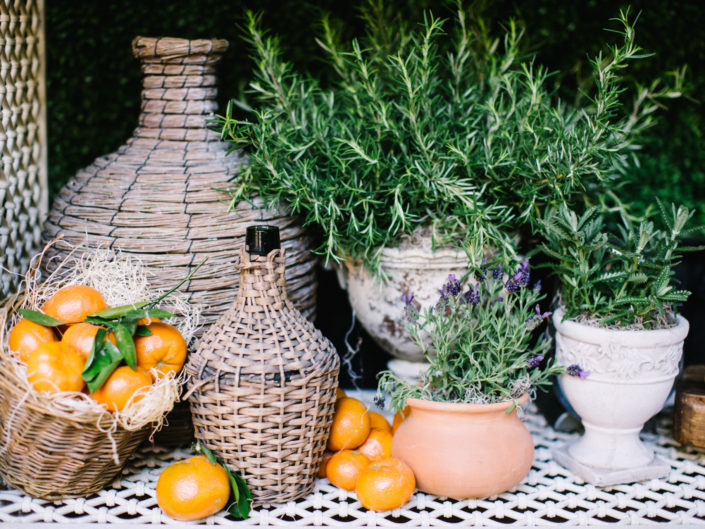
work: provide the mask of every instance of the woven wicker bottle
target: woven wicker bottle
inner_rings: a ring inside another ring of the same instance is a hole
[[[340,360],[333,346],[290,302],[285,292],[284,251],[277,249],[270,251],[265,239],[260,246],[254,238],[257,232],[253,227],[248,238],[248,252],[241,250],[239,291],[232,307],[202,336],[197,349],[187,364],[188,390],[196,438],[241,474],[249,485],[256,503],[281,503],[304,496],[313,490],[316,475],[326,444],[333,413]]]
[[[168,288],[185,276],[207,256],[209,260],[184,288],[190,295],[190,301],[204,306],[204,324],[212,323],[229,308],[239,277],[232,266],[244,241],[246,227],[256,221],[280,226],[282,243],[288,255],[287,282],[291,301],[310,319],[315,311],[315,257],[310,253],[311,241],[297,221],[284,212],[259,209],[244,201],[228,212],[227,195],[215,189],[230,187],[228,180],[236,174],[243,160],[237,153],[227,154],[227,145],[216,132],[207,129],[207,120],[212,118],[217,106],[215,66],[229,45],[226,40],[136,37],[132,42],[133,53],[141,62],[143,81],[141,113],[133,136],[115,153],[98,158],[88,167],[80,171],[63,188],[53,204],[43,236],[45,243],[60,234],[67,243],[115,248],[137,256],[151,269],[155,288]],[[48,257],[69,252],[69,245],[59,241],[50,251]],[[47,273],[56,260],[44,259]]]

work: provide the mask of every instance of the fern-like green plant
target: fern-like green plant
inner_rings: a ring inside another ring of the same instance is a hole
[[[248,152],[249,164],[230,189],[234,204],[255,192],[269,202],[282,201],[322,234],[319,253],[336,260],[358,258],[373,270],[381,247],[397,245],[402,237],[425,225],[432,225],[436,243],[462,245],[477,266],[490,245],[507,254],[513,254],[511,231],[534,226],[547,207],[575,200],[582,193],[594,194],[612,185],[636,148],[640,132],[651,123],[655,99],[673,93],[657,84],[638,93],[632,108],[624,109],[620,99],[626,87],[621,73],[630,61],[643,57],[627,13],[620,15],[622,42],[592,60],[595,88],[583,107],[570,106],[557,98],[548,71],[520,52],[522,31],[511,20],[503,38],[492,38],[482,21],[471,22],[461,8],[451,24],[428,14],[421,26],[411,28],[399,18],[380,25],[379,17],[366,13],[370,33],[346,47],[339,44],[331,24],[324,18],[318,41],[335,75],[329,86],[298,71],[283,58],[279,41],[263,32],[256,16],[248,14],[247,33],[256,67],[250,93],[253,104],[249,120],[235,119],[232,103],[220,121],[224,138]]]
[[[690,228],[686,226],[694,213],[685,208],[673,205],[668,209],[658,200],[658,213],[636,223],[622,208],[618,208],[618,217],[615,221],[616,229],[611,232],[606,227],[608,216],[604,209],[593,206],[580,215],[564,205],[547,211],[540,223],[545,237],[541,250],[553,260],[551,265],[560,282],[560,302],[565,311],[565,318],[595,320],[601,325],[632,326],[647,328],[666,327],[675,324],[675,304],[685,301],[690,293],[676,288],[673,283],[673,270],[684,252],[693,249],[681,245],[682,239],[702,230],[700,226]]]

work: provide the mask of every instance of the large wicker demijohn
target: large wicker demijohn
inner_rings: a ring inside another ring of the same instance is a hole
[[[310,319],[315,311],[315,257],[310,253],[311,242],[297,221],[285,212],[266,210],[244,201],[228,212],[227,194],[216,190],[228,187],[244,160],[236,153],[229,154],[218,133],[207,129],[207,121],[215,115],[217,94],[215,66],[229,45],[225,40],[136,37],[132,42],[133,53],[141,62],[143,81],[141,113],[132,137],[117,152],[96,159],[93,164],[77,173],[63,188],[53,204],[43,236],[46,242],[60,234],[64,238],[49,250],[49,257],[68,252],[71,245],[100,246],[119,249],[140,258],[150,269],[154,288],[168,288],[185,276],[207,256],[209,260],[183,288],[190,294],[190,302],[204,306],[204,324],[214,322],[230,306],[238,281],[238,276],[232,265],[244,243],[246,226],[260,221],[280,227],[282,244],[288,256],[287,281],[291,301]],[[47,272],[57,260],[43,259]]]
[[[241,251],[239,291],[233,305],[202,337],[186,368],[189,399],[197,440],[216,453],[226,464],[241,473],[251,490],[256,504],[280,503],[302,497],[311,492],[326,443],[333,414],[339,367],[339,358],[332,344],[292,306],[285,292],[284,251],[277,249],[276,228],[268,226],[252,227],[248,239],[248,252]]]

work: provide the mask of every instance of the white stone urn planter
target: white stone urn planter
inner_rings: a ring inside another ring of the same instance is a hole
[[[678,375],[684,340],[689,330],[689,323],[679,315],[673,328],[650,330],[615,330],[592,326],[569,320],[561,321],[565,313],[559,308],[552,317],[556,330],[556,362],[566,366],[578,366],[588,375],[583,378],[563,373],[559,378],[559,384],[566,398],[582,421],[585,432],[579,439],[555,451],[554,456],[557,461],[587,481],[599,485],[609,485],[643,480],[666,476],[670,469],[639,436],[644,423],[661,410]]]
[[[404,371],[401,376],[411,377],[425,365],[423,353],[408,336],[404,324],[404,295],[413,297],[413,303],[418,307],[427,307],[438,300],[440,290],[447,281],[449,274],[454,274],[460,279],[469,269],[469,260],[463,250],[446,248],[431,250],[430,239],[424,239],[418,244],[406,244],[399,248],[386,248],[382,251],[379,263],[384,275],[384,280],[372,274],[359,262],[348,261],[338,268],[338,277],[342,287],[347,290],[350,303],[359,322],[376,342],[385,350],[403,362],[396,362],[396,368]],[[391,362],[390,369],[396,370]]]

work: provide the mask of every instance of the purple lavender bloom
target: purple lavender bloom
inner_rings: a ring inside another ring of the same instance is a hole
[[[528,285],[530,278],[530,276],[528,260],[523,260],[517,269],[517,270],[505,284],[506,290],[510,292],[516,292],[520,288]]]
[[[464,298],[467,303],[471,303],[475,307],[480,301],[479,289],[477,284],[473,285],[475,286],[469,287],[468,291],[464,294]]]
[[[516,292],[521,287],[522,281],[522,272],[518,272],[509,278],[505,285],[506,290],[511,293],[512,292]]]
[[[573,364],[568,367],[566,371],[568,375],[576,377],[583,379],[587,378],[589,376],[589,372],[582,369],[578,364]]]
[[[441,296],[445,298],[447,295],[456,296],[461,292],[461,287],[460,283],[457,279],[454,274],[449,274],[447,283],[443,287],[441,291]]]
[[[552,315],[552,312],[550,311],[543,313],[541,311],[539,304],[536,304],[535,308],[536,314],[540,320],[542,320]]]
[[[522,274],[522,285],[520,286],[526,286],[529,284],[530,276],[529,268],[529,264],[528,260],[524,259],[522,262],[519,269]]]
[[[493,270],[492,274],[494,279],[498,280],[502,280],[504,275],[502,264],[499,264],[498,267]]]
[[[405,291],[403,292],[402,293],[402,299],[407,306],[411,304],[414,298],[414,294],[412,293],[410,294]]]
[[[377,408],[382,409],[384,409],[385,401],[384,395],[380,394],[381,393],[376,393],[373,399],[373,402]]]
[[[535,368],[539,366],[542,361],[543,361],[544,357],[543,355],[537,355],[532,357],[528,359],[528,364],[530,368]]]
[[[540,291],[542,287],[541,280],[537,280],[533,287],[535,290]]]

